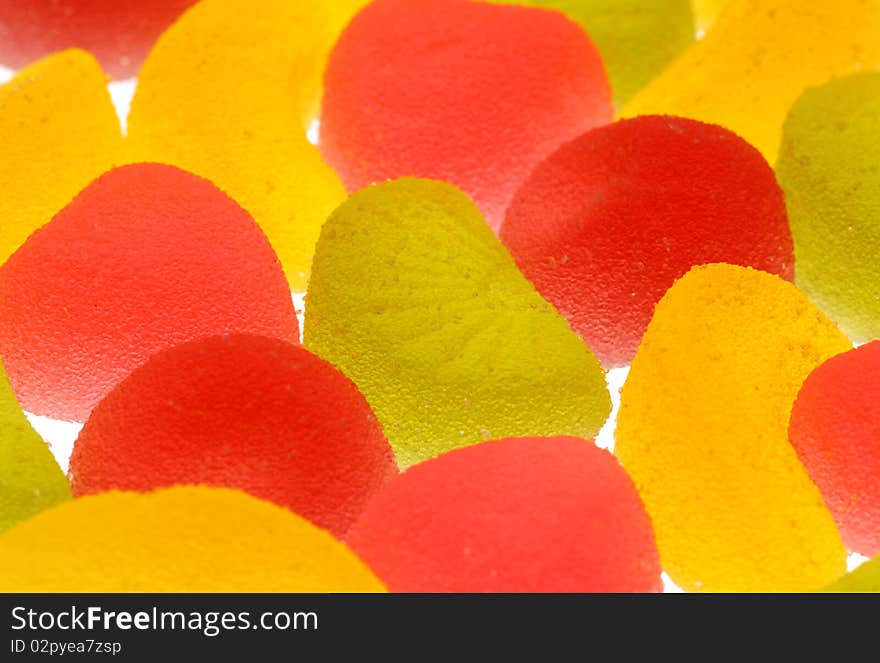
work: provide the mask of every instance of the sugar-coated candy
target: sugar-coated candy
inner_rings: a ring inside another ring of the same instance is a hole
[[[880,73],[867,72],[838,79],[803,93],[790,111],[784,127],[782,150],[776,167],[780,182],[785,191],[795,248],[797,285],[853,339],[860,342],[880,338],[880,176],[876,156],[880,149]]]
[[[73,500],[35,516],[0,535],[0,588],[7,592],[384,592],[384,586],[362,562],[328,533],[283,508],[235,490],[197,486],[165,489],[146,494],[113,491]]]
[[[119,161],[122,143],[120,126],[107,90],[104,74],[92,56],[80,50],[70,50],[47,57],[22,70],[10,81],[0,87],[0,144],[2,151],[0,162],[0,180],[4,184],[0,201],[0,264],[4,261],[38,228],[47,223],[89,183]]]
[[[292,290],[305,291],[313,248],[322,222],[346,196],[341,182],[306,138],[305,128],[317,112],[321,78],[327,53],[346,21],[365,0],[346,0],[339,2],[272,0],[204,0],[191,9],[164,33],[142,67],[128,120],[127,160],[170,163],[209,179],[243,206],[263,229],[282,263]]]
[[[681,115],[725,126],[758,148],[771,163],[775,163],[786,113],[790,106],[806,88],[823,83],[834,77],[880,66],[880,0],[731,0],[704,37],[688,49],[657,77],[632,98],[622,111],[624,117],[657,113]]]
[[[599,50],[609,77],[616,105],[621,105],[662,70],[665,66],[694,41],[694,18],[690,0],[494,0],[507,4],[522,4],[561,11],[584,28]]]
[[[118,79],[135,75],[149,49],[164,28],[197,0],[4,0],[0,4],[0,65],[16,68],[51,53],[73,47],[81,48],[94,54],[109,73]]]
[[[237,488],[286,507],[342,538],[371,495],[397,472],[390,447],[367,402],[352,383],[334,367],[301,348],[277,339],[248,335],[232,335],[192,341],[157,354],[126,378],[95,408],[76,441],[70,461],[70,473],[74,496],[114,489],[148,491],[156,487],[178,484],[203,484]]]
[[[658,302],[673,282],[695,265],[717,262],[747,265],[793,279],[794,259],[783,194],[770,167],[757,150],[725,128],[670,116],[644,116],[597,128],[563,146],[535,169],[514,197],[499,234],[523,272],[581,335],[606,366],[629,364]]]
[[[304,346],[344,371],[357,385],[377,414],[401,468],[457,447],[489,439],[523,435],[561,435],[594,436],[610,413],[610,401],[601,367],[592,353],[549,303],[543,300],[520,272],[470,199],[450,184],[407,178],[366,188],[354,194],[326,221],[318,242],[305,313]]]
[[[787,427],[790,411],[803,381],[822,361],[851,347],[847,339],[793,285],[773,275],[745,267],[718,264],[696,267],[674,284],[660,302],[637,353],[622,392],[615,451],[635,483],[651,517],[664,570],[683,589],[710,591],[805,591],[822,588],[845,571],[845,550],[831,515],[788,440]]]
[[[697,29],[703,33],[709,28],[726,5],[730,4],[731,0],[692,0],[694,16]]]
[[[70,499],[71,493],[67,480],[46,444],[31,426],[18,403],[6,376],[5,370],[0,364],[0,533],[12,525],[58,503]]]
[[[880,557],[876,557],[864,563],[832,584],[825,588],[825,591],[836,592],[880,592]]]
[[[514,438],[487,442],[454,451],[414,466],[385,486],[370,502],[351,532],[350,545],[393,592],[648,592],[662,589],[657,552],[649,518],[631,481],[612,454],[595,446],[591,441],[568,437]]]
[[[870,557],[880,555],[880,340],[831,358],[813,371],[802,386],[792,411],[789,427],[789,438],[812,479],[816,483],[835,519],[844,542],[849,549]]]
[[[528,7],[455,0],[375,0],[354,17],[331,52],[327,66],[321,118],[320,147],[329,164],[335,168],[350,192],[372,183],[404,176],[426,177],[450,182],[470,194],[492,226],[497,228],[518,183],[527,176],[532,167],[565,141],[612,118],[611,90],[599,53],[584,31],[561,13]]]
[[[32,235],[0,269],[0,348],[12,385],[24,408],[33,413],[80,422],[115,384],[154,353],[190,339],[232,332],[249,332],[296,342],[298,331],[292,300],[280,265],[265,236],[246,212],[209,182],[171,166],[156,164],[137,164],[114,169],[93,182],[47,224]]]

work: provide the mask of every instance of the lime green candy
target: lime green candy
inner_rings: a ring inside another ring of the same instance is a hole
[[[608,416],[611,405],[599,361],[551,305],[542,299],[518,270],[471,200],[454,186],[440,182],[407,178],[369,187],[352,195],[324,224],[316,250],[305,312],[304,346],[337,366],[355,382],[377,414],[402,468],[455,448],[486,440],[525,435],[594,435]]]
[[[506,4],[523,4],[561,11],[585,29],[600,52],[611,82],[615,104],[620,106],[661,71],[694,41],[694,17],[690,0],[518,0],[494,0]]]
[[[825,591],[834,592],[880,592],[880,557],[875,557],[844,576],[834,583],[826,587]]]
[[[776,173],[785,192],[796,257],[796,284],[855,341],[862,342],[880,337],[880,215],[880,171],[876,157],[880,150],[880,73],[871,72],[845,77],[806,91],[794,104],[785,123],[782,148]]]
[[[70,499],[71,495],[67,480],[46,444],[30,425],[18,403],[9,383],[4,369],[0,366],[0,532],[21,521],[51,506]]]

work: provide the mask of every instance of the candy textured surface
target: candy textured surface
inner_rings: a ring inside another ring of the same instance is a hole
[[[245,211],[207,181],[168,165],[142,164],[114,169],[91,184],[47,225],[39,230],[0,268],[0,349],[13,387],[24,408],[37,414],[83,422],[96,403],[121,379],[155,352],[195,338],[233,332],[247,332],[291,340],[297,339],[297,321],[283,272],[264,235]]]
[[[450,449],[489,439],[523,435],[595,435],[609,414],[610,400],[599,363],[581,339],[523,277],[470,200],[452,185],[428,180],[404,179],[367,188],[353,195],[326,221],[319,239],[305,313],[304,343],[306,347],[344,371],[358,386],[378,416],[401,469]]]
[[[352,530],[350,544],[393,592],[638,592],[661,591],[660,568],[650,521],[630,479],[611,454],[582,439],[567,437],[547,438],[514,438],[489,442],[453,451],[409,469],[378,492]]]
[[[521,4],[559,10],[583,27],[600,52],[609,77],[616,105],[622,104],[661,71],[665,66],[694,41],[694,20],[690,0],[523,0],[517,3],[507,0],[504,4]]]
[[[807,91],[793,106],[785,123],[782,149],[777,166],[779,180],[786,194],[795,246],[798,286],[853,339],[860,342],[880,338],[880,175],[875,155],[880,151],[880,73],[871,72],[843,78]]]
[[[725,6],[731,3],[731,0],[692,0],[695,23],[698,30],[704,32],[710,27]]]
[[[0,263],[6,260],[36,229],[45,224],[95,178],[110,168],[119,157],[122,141],[119,123],[106,87],[104,75],[95,60],[84,51],[70,50],[46,58],[19,72],[17,76],[0,88],[0,143],[2,150],[0,161],[0,180],[4,183],[0,198]]]
[[[46,444],[31,427],[17,401],[3,369],[0,364],[0,533],[12,525],[71,497],[70,486]]]
[[[663,568],[678,585],[688,590],[721,591],[803,591],[821,588],[845,572],[845,551],[829,511],[786,437],[788,418],[800,386],[813,369],[828,358],[851,347],[848,341],[794,286],[773,275],[748,268],[720,264],[694,268],[670,289],[658,305],[635,359],[622,392],[615,451],[635,483],[651,517]]]
[[[344,200],[345,191],[337,176],[323,161],[316,148],[307,142],[305,127],[316,114],[326,54],[347,19],[362,4],[362,0],[342,2],[291,2],[287,0],[208,0],[195,6],[163,34],[142,68],[128,121],[128,160],[171,163],[211,180],[244,207],[263,229],[282,263],[292,290],[303,291],[307,282],[310,261],[321,224],[333,209]]]
[[[877,557],[863,564],[837,581],[826,588],[826,591],[837,592],[880,592],[880,557]]]
[[[599,53],[581,28],[559,12],[462,0],[376,0],[360,12],[344,30],[327,63],[321,121],[320,148],[351,192],[371,183],[403,176],[428,177],[454,183],[473,198],[493,227],[497,227],[516,188],[534,166],[561,143],[612,119],[611,90]]]
[[[880,340],[831,358],[812,372],[800,391],[792,411],[789,428],[789,438],[811,477],[821,491],[848,548],[869,557],[880,555]]]
[[[682,118],[663,116],[645,116],[598,128],[566,144],[536,168],[517,193],[506,216],[500,235],[522,270],[543,296],[556,306],[607,367],[629,363],[662,295],[694,265],[717,262],[747,265],[793,279],[794,257],[783,195],[772,170],[757,150],[724,128]]]
[[[0,0],[0,65],[17,68],[50,53],[76,46],[93,53],[110,74],[118,78],[135,75],[149,49],[162,30],[195,0]]]
[[[633,98],[621,111],[624,117],[657,113],[681,115],[727,127],[758,148],[771,163],[775,162],[786,112],[804,89],[859,70],[876,68],[880,63],[880,0],[841,0],[837,3],[820,0],[733,0],[720,15],[702,40],[694,44]]]
[[[239,488],[256,496],[287,507],[338,536],[343,536],[368,499],[386,480],[397,474],[392,452],[370,408],[353,383],[332,366],[299,347],[274,339],[248,335],[233,335],[189,342],[158,354],[120,383],[95,409],[77,439],[69,465],[74,496],[114,489],[145,491],[172,484],[203,484]]]
[[[0,589],[6,592],[373,592],[385,589],[364,564],[334,537],[285,509],[234,490],[202,487],[179,487],[143,494],[114,491],[70,501],[7,530],[0,538]]]

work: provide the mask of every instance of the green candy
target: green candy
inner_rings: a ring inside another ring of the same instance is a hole
[[[470,199],[450,184],[406,178],[366,188],[352,195],[324,224],[316,250],[305,312],[304,345],[339,368],[355,382],[374,409],[402,469],[448,450],[486,440],[517,436],[595,435],[609,414],[610,403],[603,372],[595,356],[551,305],[543,300],[519,271]]]
[[[856,342],[863,342],[880,337],[880,168],[880,73],[871,72],[845,77],[808,90],[793,105],[785,122],[782,147],[776,169],[780,183],[785,192],[795,251],[797,285]]]
[[[14,524],[48,508],[71,498],[69,484],[45,442],[34,430],[26,418],[12,390],[4,369],[0,366],[0,533]]]

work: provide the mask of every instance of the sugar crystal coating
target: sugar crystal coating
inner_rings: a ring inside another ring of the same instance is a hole
[[[556,306],[607,367],[629,364],[658,302],[675,280],[695,265],[722,262],[750,266],[793,279],[794,257],[783,195],[772,170],[757,150],[726,129],[682,118],[666,116],[644,116],[597,128],[563,146],[538,166],[516,194],[499,233],[521,269],[543,296]]]
[[[36,232],[0,269],[0,349],[13,387],[24,408],[37,414],[81,422],[118,381],[156,352],[190,339],[237,331],[265,335],[296,342],[299,328],[282,268],[264,235],[247,213],[207,181],[173,167],[159,164],[137,164],[114,169],[92,183],[48,224]]]
[[[593,354],[550,304],[543,300],[521,274],[469,198],[450,184],[426,180],[402,179],[356,192],[327,220],[318,243],[305,313],[304,346],[338,367],[353,380],[376,412],[401,469],[448,450],[489,439],[521,435],[595,435],[609,414],[610,402],[602,370]]]
[[[393,592],[638,592],[661,591],[660,569],[650,521],[631,481],[613,456],[586,440],[567,437],[517,438],[487,442],[448,453],[410,468],[377,493],[352,531],[350,544]]]
[[[325,74],[325,92],[322,105],[320,147],[327,161],[335,168],[350,192],[372,183],[404,176],[425,177],[449,182],[469,193],[493,227],[497,227],[516,187],[536,164],[562,142],[612,118],[609,82],[597,50],[581,28],[560,13],[527,7],[454,0],[376,0],[356,15],[332,50]]]
[[[621,395],[615,451],[636,485],[652,520],[663,567],[675,583],[687,590],[720,591],[806,591],[820,588],[845,572],[845,551],[831,515],[788,440],[787,429],[790,412],[802,382],[822,361],[851,347],[847,339],[792,285],[775,276],[749,268],[718,264],[694,268],[676,283],[661,300],[636,355]]]
[[[385,589],[365,565],[331,535],[285,509],[235,490],[192,486],[166,489],[147,494],[114,491],[76,499],[37,515],[0,535],[0,587],[9,592],[380,592]]]
[[[237,488],[286,507],[342,538],[370,495],[397,472],[390,448],[372,411],[353,383],[333,367],[303,349],[280,340],[250,335],[232,335],[189,342],[157,354],[126,378],[96,407],[76,441],[70,461],[70,473],[75,496],[113,489],[148,491],[156,487],[177,484],[204,484]]]
[[[821,492],[849,549],[870,557],[880,555],[880,340],[833,357],[814,370],[801,388],[792,411],[789,428],[789,438],[804,465]]]
[[[785,124],[782,149],[776,168],[788,205],[797,263],[797,285],[853,339],[860,342],[880,338],[880,173],[875,156],[880,150],[880,73],[870,72],[842,78],[805,92],[792,107]]]

